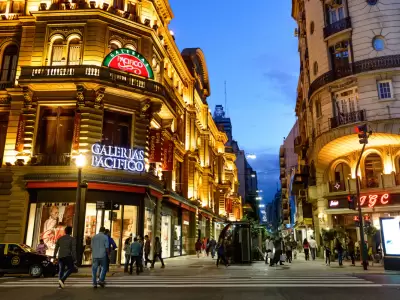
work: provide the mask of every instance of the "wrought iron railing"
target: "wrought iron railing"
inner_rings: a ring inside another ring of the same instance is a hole
[[[333,70],[327,72],[323,74],[317,78],[311,83],[309,91],[309,98],[315,92],[322,87],[334,81],[348,76],[365,72],[383,69],[396,68],[400,67],[400,55],[390,55],[386,56],[368,59],[355,62],[345,67],[338,67]]]
[[[340,113],[336,116],[332,118],[330,118],[330,128],[333,129],[339,127],[339,126],[348,124],[352,123],[361,122],[366,120],[366,115],[365,110],[358,110],[360,111],[356,111],[345,114],[344,113]]]
[[[31,165],[42,166],[69,166],[71,162],[71,154],[69,153],[66,153],[62,154],[38,154],[34,155],[31,159]]]
[[[331,24],[330,24],[323,29],[324,34],[324,38],[326,38],[337,33],[347,29],[350,28],[351,28],[351,18],[349,17],[347,17]]]
[[[36,67],[26,66],[21,68],[21,75],[19,79],[21,83],[25,80],[46,79],[64,80],[69,79],[80,80],[82,81],[88,78],[109,82],[113,84],[119,84],[130,88],[142,90],[142,91],[152,93],[162,97],[166,100],[173,110],[176,110],[177,100],[173,92],[161,84],[157,82],[141,77],[114,70],[107,68],[97,66],[81,65],[75,66],[44,66]]]

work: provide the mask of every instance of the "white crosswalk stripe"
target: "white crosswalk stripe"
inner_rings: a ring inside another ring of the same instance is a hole
[[[361,278],[349,276],[332,276],[328,275],[320,276],[261,276],[238,278],[232,277],[211,276],[207,277],[195,276],[138,276],[135,275],[131,276],[111,277],[106,279],[106,288],[186,288],[209,287],[221,288],[232,287],[248,288],[287,287],[380,287],[383,286]],[[43,278],[31,279],[27,278],[10,281],[0,283],[0,288],[9,288],[58,287],[58,280],[55,278]],[[92,287],[92,280],[88,277],[83,278],[71,277],[66,281],[66,288],[85,288]]]

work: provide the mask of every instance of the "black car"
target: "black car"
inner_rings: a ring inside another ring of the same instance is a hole
[[[28,274],[34,277],[38,277],[42,276],[48,277],[57,275],[58,268],[57,264],[53,263],[51,258],[48,256],[39,254],[33,249],[27,245],[16,243],[0,243],[0,277],[6,274]]]

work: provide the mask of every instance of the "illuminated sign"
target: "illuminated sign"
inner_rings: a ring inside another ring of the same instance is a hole
[[[398,218],[380,218],[382,242],[385,256],[400,256],[400,224]]]
[[[99,144],[93,144],[91,149],[92,153],[92,166],[110,169],[116,169],[125,170],[133,172],[143,172],[145,169],[144,155],[144,151],[140,149],[128,149],[120,147],[114,146],[107,146]]]
[[[339,201],[335,200],[331,200],[329,204],[329,207],[337,207],[339,205]]]
[[[378,204],[382,205],[386,205],[389,203],[389,199],[390,195],[388,194],[379,195],[375,194],[372,194],[368,195],[364,195],[360,197],[360,206],[368,205],[368,207],[372,208]]]
[[[135,51],[130,49],[125,48],[121,48],[112,51],[106,56],[103,62],[103,66],[114,69],[130,73],[147,78],[154,79],[154,74],[149,63],[142,55]]]

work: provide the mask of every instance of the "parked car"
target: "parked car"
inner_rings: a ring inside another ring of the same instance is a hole
[[[54,276],[58,273],[58,265],[54,262],[53,262],[51,257],[37,253],[34,249],[24,244],[12,243],[0,243],[0,277],[4,276],[4,274],[28,274],[34,277],[38,277],[43,276],[47,277]]]

